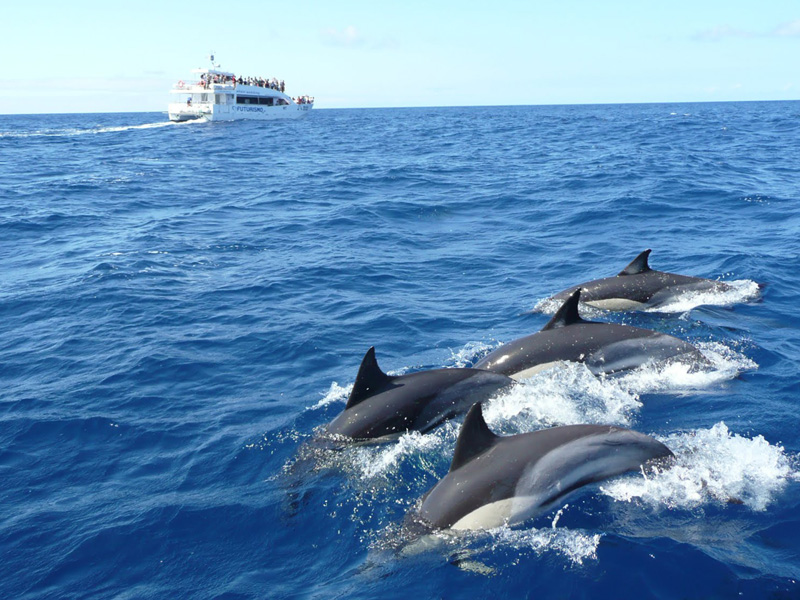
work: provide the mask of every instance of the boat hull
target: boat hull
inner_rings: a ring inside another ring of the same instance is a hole
[[[190,106],[184,103],[171,103],[168,108],[169,120],[174,121],[183,121],[201,119],[208,121],[261,120],[274,120],[297,119],[306,117],[311,111],[313,104],[296,104],[273,106],[227,104],[219,105],[214,104],[205,106]]]

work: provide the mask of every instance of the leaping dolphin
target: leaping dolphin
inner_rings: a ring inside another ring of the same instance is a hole
[[[650,460],[672,456],[672,452],[662,443],[647,435],[619,427],[595,425],[575,425],[558,427],[506,437],[497,436],[487,426],[479,404],[469,410],[459,434],[450,470],[426,495],[417,511],[410,516],[422,526],[439,529],[485,529],[518,524],[552,509],[568,495],[583,486],[638,469]]]
[[[731,289],[729,285],[723,282],[653,270],[649,267],[648,258],[652,249],[647,249],[641,253],[616,276],[585,282],[556,294],[552,299],[557,300],[566,300],[577,288],[582,290],[582,302],[597,308],[616,311],[633,310],[663,305],[686,293],[704,291],[724,292]]]
[[[708,365],[708,361],[694,346],[680,339],[655,331],[617,324],[586,321],[579,316],[578,307],[582,289],[576,289],[541,331],[502,345],[475,364],[475,368],[488,370],[510,376],[517,380],[525,378],[563,361],[582,362],[595,374],[608,374],[635,368],[647,362],[686,359],[692,364]]]
[[[397,376],[389,376],[381,370],[375,357],[375,349],[370,347],[363,359],[345,409],[327,426],[326,433],[361,440],[369,440],[397,435],[410,430],[425,432],[452,417],[463,414],[474,404],[488,399],[499,390],[514,384],[513,380],[504,375],[483,370],[466,368],[436,369]]]

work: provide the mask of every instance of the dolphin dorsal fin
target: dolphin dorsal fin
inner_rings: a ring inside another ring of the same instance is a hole
[[[633,275],[647,272],[651,270],[648,263],[648,258],[651,252],[651,249],[647,249],[641,253],[618,274],[618,276]]]
[[[578,310],[578,306],[580,298],[581,289],[577,288],[573,293],[562,305],[548,323],[542,329],[542,331],[563,327],[584,321],[580,316]]]
[[[483,416],[481,404],[476,402],[471,408],[465,418],[457,440],[453,458],[449,471],[451,472],[459,468],[495,444],[500,437],[494,434],[488,427]]]
[[[376,359],[374,347],[370,347],[364,356],[346,406],[346,409],[353,407],[376,393],[391,382],[393,378],[382,371],[379,366]]]

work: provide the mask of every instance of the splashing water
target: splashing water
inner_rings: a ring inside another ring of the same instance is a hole
[[[598,559],[596,552],[603,535],[574,529],[552,527],[515,529],[506,526],[485,530],[467,530],[463,531],[439,530],[430,532],[420,537],[410,535],[390,525],[371,544],[371,550],[399,549],[404,556],[411,556],[425,552],[434,552],[446,556],[448,561],[465,570],[484,575],[494,574],[496,570],[517,566],[521,555],[529,553],[539,556],[549,553],[563,557],[572,565],[583,565],[585,561]]]
[[[708,429],[672,435],[661,440],[676,453],[675,465],[642,478],[625,478],[601,486],[599,490],[618,501],[629,502],[637,499],[650,505],[671,508],[691,509],[711,502],[743,504],[754,511],[762,511],[773,501],[790,480],[798,480],[798,474],[782,446],[770,444],[760,435],[750,439],[731,433],[723,421]]]
[[[758,369],[758,364],[743,354],[719,342],[699,342],[694,344],[710,364],[710,368],[695,369],[695,365],[691,363],[676,362],[660,363],[649,363],[617,377],[616,384],[635,395],[660,392],[695,390],[706,388],[734,378],[745,371]]]
[[[554,552],[566,558],[573,564],[581,565],[586,560],[597,560],[596,552],[602,537],[602,534],[592,534],[579,530],[572,530],[567,528],[513,529],[504,527],[489,531],[493,542],[490,550],[494,551],[502,547],[519,551],[530,550],[539,555],[548,552]]]
[[[402,461],[412,457],[417,457],[422,461],[424,456],[430,453],[442,452],[447,435],[425,434],[413,431],[400,436],[397,441],[384,447],[368,446],[355,447],[351,456],[352,460],[350,467],[361,480],[370,480],[378,478],[385,478],[397,472]]]
[[[760,297],[760,288],[759,284],[751,280],[724,281],[730,288],[724,291],[705,291],[691,292],[678,296],[671,302],[655,307],[645,309],[646,312],[673,313],[686,313],[699,306],[715,306],[726,307],[741,303],[753,302]]]
[[[451,366],[457,368],[463,368],[474,364],[479,357],[489,353],[493,349],[492,345],[481,342],[468,342],[461,350],[454,352],[451,351],[451,356],[446,366]]]
[[[353,383],[346,386],[340,386],[337,382],[333,381],[329,389],[319,401],[307,410],[317,410],[337,402],[345,402],[352,391]]]
[[[586,423],[627,425],[641,405],[637,394],[625,389],[612,379],[601,379],[594,376],[585,365],[574,363],[564,363],[554,368],[540,373],[521,382],[505,394],[489,402],[484,411],[487,422],[496,431],[511,434],[534,430],[549,426]]]

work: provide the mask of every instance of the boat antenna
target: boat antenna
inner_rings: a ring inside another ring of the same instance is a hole
[[[219,64],[215,63],[215,52],[212,50],[209,56],[209,59],[213,68],[219,68]]]

